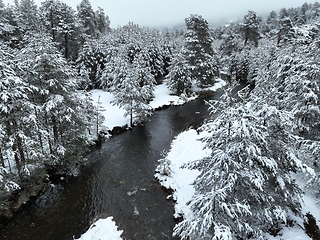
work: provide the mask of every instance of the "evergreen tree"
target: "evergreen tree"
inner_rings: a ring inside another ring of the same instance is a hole
[[[39,10],[43,24],[48,32],[51,36],[54,42],[58,42],[58,47],[59,49],[66,59],[71,60],[69,59],[75,60],[78,54],[80,46],[80,31],[76,17],[75,11],[69,6],[62,2],[58,0],[47,0],[42,2]]]
[[[110,22],[109,17],[105,14],[103,9],[100,7],[98,7],[98,9],[95,13],[96,24],[97,28],[100,33],[100,34],[104,34],[108,31],[110,31]]]
[[[20,34],[18,30],[18,25],[16,21],[15,20],[14,11],[13,7],[5,6],[2,1],[3,0],[0,0],[0,41],[6,43],[12,47],[16,46],[20,37]]]
[[[39,28],[39,24],[38,26],[39,21],[39,17],[37,5],[35,4],[34,0],[19,0],[21,1],[16,1],[15,11],[17,19],[18,26],[20,31],[25,34],[29,32],[30,31],[37,31]]]
[[[259,34],[259,22],[255,12],[253,11],[249,11],[249,12],[244,18],[243,23],[244,41],[244,45],[248,45],[251,41],[256,48],[258,46]]]
[[[24,169],[34,152],[32,149],[36,143],[31,137],[33,126],[32,118],[35,116],[32,113],[33,105],[28,98],[28,93],[32,90],[17,75],[13,68],[14,64],[12,55],[1,44],[0,55],[0,115],[2,120],[0,124],[1,133],[0,134],[0,148],[1,164],[3,168],[6,165],[18,173],[20,177],[23,177],[26,173]],[[9,165],[11,161],[14,162],[14,166]]]
[[[191,78],[191,70],[187,68],[189,66],[185,57],[182,53],[177,53],[173,58],[170,65],[168,69],[170,71],[169,72],[166,78],[169,89],[175,91],[177,95],[180,95],[184,93],[189,94],[191,90],[192,83]]]
[[[79,74],[83,77],[85,81],[83,83],[82,88],[89,89],[103,87],[105,85],[101,84],[103,72],[105,69],[106,61],[103,46],[97,39],[91,39],[93,40],[88,40],[83,44],[82,48],[79,53],[78,59],[76,61],[77,68],[79,72]]]
[[[278,37],[277,44],[278,45],[281,43],[286,43],[291,41],[294,37],[295,32],[293,28],[293,25],[290,19],[290,18],[286,17],[288,18],[284,18],[280,19],[279,24],[280,24],[280,28],[278,33]]]
[[[217,66],[214,60],[214,52],[212,46],[212,36],[211,38],[208,22],[199,15],[192,15],[184,20],[185,22],[187,30],[184,36],[185,57],[188,62],[190,66],[191,72],[191,76],[192,80],[196,80],[200,85],[205,85],[214,83],[214,77],[218,71]]]
[[[82,0],[80,4],[77,7],[77,11],[78,11],[77,15],[81,25],[83,33],[83,41],[91,37],[96,38],[98,35],[97,25],[95,12],[93,10],[91,4],[89,0]]]
[[[67,166],[73,163],[85,149],[87,143],[87,129],[91,118],[83,111],[88,108],[77,89],[77,81],[73,70],[62,56],[57,50],[51,38],[44,33],[40,33],[33,36],[28,37],[28,45],[21,51],[19,63],[20,63],[21,75],[27,80],[29,85],[33,87],[33,92],[30,97],[35,105],[35,114],[38,120],[39,130],[39,141],[45,153],[50,157],[46,160],[49,165],[53,164]]]
[[[280,9],[279,15],[279,19],[281,19],[289,17],[289,16],[288,12],[286,8],[281,8],[283,9]]]
[[[184,220],[176,225],[174,233],[184,239],[197,239],[201,238],[220,239],[247,239],[251,237],[260,237],[271,227],[287,221],[288,213],[292,212],[299,215],[301,210],[301,191],[292,178],[290,174],[300,169],[301,163],[296,156],[292,142],[295,138],[289,133],[290,126],[289,121],[290,117],[284,112],[270,106],[258,104],[259,110],[249,103],[243,102],[245,94],[240,94],[240,103],[233,97],[232,88],[228,88],[220,101],[213,100],[208,103],[211,113],[220,113],[215,119],[205,125],[202,129],[210,132],[210,136],[203,138],[207,148],[211,149],[213,153],[209,157],[190,163],[187,167],[201,171],[194,184],[196,192],[190,203],[194,216]]]
[[[151,72],[150,68],[146,66],[144,61],[143,61],[142,57],[137,57],[132,64],[128,63],[126,68],[128,71],[118,79],[119,83],[120,84],[114,85],[114,90],[113,92],[115,97],[114,104],[119,106],[126,111],[124,116],[130,116],[130,127],[132,127],[135,122],[141,122],[149,115],[151,115],[152,108],[147,104],[152,98],[155,84],[155,80]]]

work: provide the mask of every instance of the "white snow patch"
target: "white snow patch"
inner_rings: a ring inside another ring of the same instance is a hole
[[[129,117],[124,117],[125,111],[117,106],[116,106],[111,103],[114,99],[114,97],[112,93],[102,90],[101,90],[96,89],[91,91],[93,101],[94,105],[98,105],[98,101],[101,102],[101,105],[104,109],[104,111],[100,113],[105,117],[105,120],[103,124],[105,126],[109,129],[113,129],[113,127],[118,126],[123,126],[127,124],[129,125],[130,120]]]
[[[274,237],[268,234],[265,235],[266,239],[267,240],[313,240],[308,236],[307,236],[303,229],[302,229],[298,227],[286,227],[280,231],[279,236]]]
[[[162,175],[159,171],[161,167],[160,164],[157,168],[158,173],[155,174],[155,176],[164,187],[174,190],[172,197],[176,201],[175,208],[175,217],[183,216],[186,219],[190,219],[188,218],[193,216],[190,208],[185,204],[192,199],[194,192],[193,182],[199,174],[199,170],[192,170],[184,168],[181,168],[182,164],[201,159],[209,155],[211,151],[207,149],[203,149],[205,145],[203,142],[199,141],[200,138],[204,137],[209,133],[205,132],[201,132],[198,136],[197,130],[191,129],[180,134],[175,138],[171,144],[171,148],[167,155],[167,156],[164,158],[170,162],[170,173],[167,175]]]
[[[160,84],[162,85],[158,85],[155,87],[154,96],[155,96],[153,100],[151,101],[149,105],[154,109],[161,106],[166,105],[170,105],[178,99],[180,98],[177,96],[172,95],[173,93],[168,88],[165,84]]]
[[[121,235],[123,232],[122,230],[118,230],[118,229],[115,223],[112,218],[113,217],[109,217],[105,219],[100,219],[91,225],[88,231],[81,236],[78,240],[122,240]]]

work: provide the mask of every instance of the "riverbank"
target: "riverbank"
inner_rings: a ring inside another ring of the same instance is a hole
[[[163,157],[165,158],[159,160],[159,165],[157,166],[155,176],[163,187],[173,190],[173,193],[167,197],[175,199],[175,210],[174,217],[188,219],[192,218],[192,212],[187,204],[192,198],[195,190],[192,184],[199,174],[199,170],[192,170],[181,167],[190,162],[209,156],[211,152],[211,150],[205,148],[205,143],[201,142],[201,138],[205,137],[209,135],[207,131],[198,132],[193,129],[191,129],[180,134],[172,141],[170,151]],[[294,217],[291,226],[283,225],[281,230],[276,237],[266,233],[263,239],[270,240],[289,240],[293,239],[298,240],[308,240],[312,239],[306,234],[304,223],[308,220],[306,219]],[[320,206],[317,204],[318,200],[312,194],[305,193],[304,198],[303,213],[306,217],[310,212],[316,220],[316,224],[320,227]],[[298,182],[302,188],[305,182],[300,179]]]
[[[111,103],[114,99],[113,94],[104,90],[96,89],[90,92],[94,104],[101,109],[100,113],[104,116],[104,121],[100,124],[103,126],[104,132],[108,130],[112,132],[113,128],[122,128],[129,125],[130,121],[130,116],[124,117],[125,110],[116,106]],[[189,101],[191,101],[201,96],[214,92],[218,89],[222,87],[226,83],[221,79],[217,79],[215,84],[211,87],[205,88],[200,88],[194,85],[193,84],[192,90],[193,94],[191,96],[187,96],[183,95],[179,96],[175,95],[172,91],[169,90],[165,83],[156,86],[153,100],[148,104],[155,110],[160,110],[171,105],[181,105]]]

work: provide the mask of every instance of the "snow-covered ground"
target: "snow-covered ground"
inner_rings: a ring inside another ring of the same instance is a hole
[[[91,92],[93,101],[95,105],[98,105],[98,101],[104,109],[102,113],[105,118],[103,125],[109,129],[113,129],[113,127],[118,126],[124,126],[127,124],[129,125],[130,120],[129,117],[124,117],[125,111],[117,106],[115,106],[111,103],[114,99],[113,94],[109,92],[102,90],[92,90]],[[155,96],[153,100],[148,104],[154,109],[166,105],[180,105],[188,101],[195,99],[197,95],[192,96],[194,97],[185,98],[173,95],[172,91],[170,91],[164,83],[160,85],[156,86],[154,94]],[[219,79],[216,84],[212,87],[207,89],[212,91],[216,91],[220,87],[226,83],[223,80]],[[195,87],[192,89],[195,91],[200,91]]]
[[[79,240],[122,240],[121,235],[123,231],[118,229],[115,223],[112,218],[113,217],[109,217],[105,219],[100,219],[95,222],[90,226],[89,230],[78,239]]]
[[[159,181],[161,185],[169,189],[169,188],[173,190],[173,194],[168,197],[172,197],[176,201],[175,208],[175,217],[183,216],[186,220],[192,217],[192,213],[186,203],[191,200],[194,190],[192,183],[200,173],[196,170],[191,170],[180,167],[187,163],[210,155],[210,149],[204,149],[205,144],[199,140],[208,134],[207,132],[201,132],[198,134],[196,130],[191,129],[182,133],[181,133],[175,138],[171,144],[171,148],[164,159],[159,160],[160,163],[156,170],[158,172],[154,175]],[[308,240],[312,239],[303,231],[303,219],[296,218],[296,226],[292,227],[285,227],[276,238],[270,235],[266,235],[265,238],[269,240]],[[317,200],[309,195],[305,195],[304,199],[303,214],[309,212],[316,218],[318,226],[320,226],[320,207],[316,204]]]

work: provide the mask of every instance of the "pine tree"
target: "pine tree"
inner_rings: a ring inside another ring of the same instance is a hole
[[[211,113],[221,113],[210,122],[200,129],[210,131],[210,136],[203,138],[207,148],[212,150],[211,156],[188,164],[188,168],[197,169],[201,172],[194,184],[196,192],[193,198],[189,204],[194,214],[190,219],[185,219],[175,227],[174,233],[184,239],[192,239],[207,238],[220,240],[255,237],[259,237],[272,226],[275,226],[287,220],[287,213],[292,212],[299,215],[301,210],[301,191],[292,178],[290,174],[300,169],[301,163],[296,157],[294,149],[291,143],[294,139],[288,130],[290,117],[285,112],[266,105],[257,104],[259,110],[249,103],[244,102],[245,94],[241,94],[240,102],[233,97],[232,88],[228,88],[220,101],[213,100],[208,103]]]
[[[121,76],[118,80],[120,84],[114,85],[114,93],[115,99],[113,102],[113,104],[117,105],[125,110],[125,116],[130,116],[130,126],[131,128],[136,121],[138,123],[143,121],[147,116],[151,115],[152,108],[147,103],[152,99],[155,83],[155,79],[151,73],[150,68],[146,66],[144,61],[142,57],[137,57],[132,64],[128,64],[127,67],[128,70],[126,74]]]
[[[244,40],[244,45],[246,45],[250,43],[251,42],[254,44],[252,45],[256,47],[258,46],[259,34],[259,22],[256,13],[253,11],[249,11],[249,13],[248,14],[244,16],[243,24]]]
[[[77,81],[73,70],[57,50],[54,45],[51,38],[44,33],[40,33],[28,38],[28,44],[21,52],[19,59],[21,74],[28,82],[29,85],[33,87],[33,92],[30,97],[35,105],[35,114],[38,120],[39,132],[40,141],[44,152],[50,157],[46,160],[49,165],[54,164],[67,166],[77,159],[84,150],[87,143],[87,130],[90,122],[90,118],[84,111],[87,107],[77,88]]]
[[[3,42],[7,43],[10,47],[16,47],[17,43],[20,38],[20,33],[18,30],[18,25],[15,17],[14,10],[12,6],[7,6],[6,8],[2,1],[3,0],[0,0],[0,41]]]
[[[293,25],[290,19],[290,18],[286,17],[288,18],[281,18],[279,22],[280,26],[280,28],[278,33],[278,37],[277,44],[278,45],[281,43],[286,43],[292,41],[292,40],[294,37],[295,32],[293,28]]]
[[[83,41],[84,41],[91,37],[96,38],[98,35],[97,24],[95,16],[95,13],[92,8],[91,4],[89,0],[82,0],[80,4],[77,7],[77,11],[78,11],[77,15],[81,25],[83,33]]]
[[[0,115],[2,120],[0,126],[1,131],[0,136],[0,145],[1,165],[4,167],[7,163],[7,168],[12,169],[13,172],[18,174],[21,178],[28,174],[25,170],[27,165],[33,160],[41,155],[34,147],[37,145],[37,141],[32,138],[33,132],[37,125],[34,123],[35,119],[33,112],[33,103],[29,101],[28,94],[33,90],[26,83],[19,78],[13,67],[14,65],[13,56],[2,44],[0,51]],[[14,162],[14,166],[12,163],[9,162]]]
[[[54,42],[58,43],[58,48],[67,60],[75,60],[78,54],[80,46],[80,31],[79,24],[77,20],[75,11],[69,6],[62,2],[58,0],[47,0],[42,2],[39,11],[43,26],[45,26],[45,28],[51,36]]]
[[[16,1],[15,12],[17,19],[18,26],[20,31],[24,33],[28,33],[30,31],[37,31],[38,28],[39,30],[39,24],[38,26],[39,20],[38,9],[36,4],[35,4],[34,0],[19,0],[21,1]]]
[[[200,85],[206,85],[214,83],[214,76],[218,73],[217,65],[215,65],[214,56],[214,52],[212,46],[212,36],[211,38],[208,22],[199,15],[192,15],[184,20],[185,22],[187,30],[184,36],[185,57],[188,62],[190,66],[191,72],[191,76],[192,80],[196,80]]]
[[[110,22],[109,17],[105,14],[103,9],[100,7],[97,8],[99,9],[95,12],[95,16],[97,28],[100,34],[104,34],[109,31],[110,31]]]
[[[171,90],[175,91],[177,95],[180,95],[184,93],[189,94],[191,90],[192,83],[191,78],[191,71],[192,70],[188,69],[188,65],[187,61],[182,53],[177,53],[173,58],[170,65],[168,69],[169,73],[166,77],[167,81],[166,82],[170,90]]]

